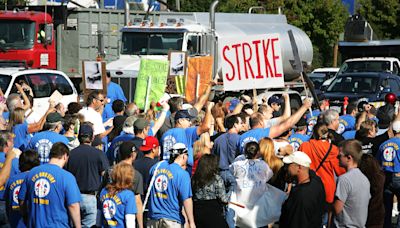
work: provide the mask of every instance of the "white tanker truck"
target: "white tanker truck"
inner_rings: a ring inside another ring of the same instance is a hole
[[[289,39],[288,31],[292,30],[298,49],[299,57],[303,63],[311,64],[313,56],[313,51],[312,44],[307,34],[298,28],[287,23],[286,16],[281,14],[259,14],[227,13],[213,13],[213,5],[208,13],[188,13],[162,12],[150,13],[145,20],[143,15],[131,15],[126,17],[126,25],[121,29],[122,35],[122,41],[119,60],[108,63],[106,68],[112,77],[128,78],[136,78],[140,67],[140,60],[144,57],[154,59],[167,59],[169,50],[187,51],[190,56],[215,55],[218,45],[218,38],[225,37],[239,36],[244,37],[253,35],[278,33],[280,35],[283,65],[284,78],[286,82],[285,85],[293,86],[292,81],[298,78],[300,74],[294,71],[289,61],[294,59],[292,50],[292,46]],[[221,73],[220,58],[218,55],[214,60],[214,71]],[[130,17],[134,19],[128,23]],[[125,12],[130,12],[127,8]]]

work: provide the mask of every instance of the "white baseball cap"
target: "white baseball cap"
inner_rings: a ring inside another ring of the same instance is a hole
[[[297,164],[306,167],[310,167],[311,161],[311,160],[308,155],[303,152],[299,151],[296,151],[291,154],[283,158],[283,162],[286,164],[296,163]]]

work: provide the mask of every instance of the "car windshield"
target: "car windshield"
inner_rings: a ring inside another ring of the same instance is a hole
[[[367,72],[390,72],[390,61],[351,61],[349,62],[345,62],[341,67],[338,73],[338,75],[345,73]]]
[[[324,74],[318,73],[312,73],[308,75],[310,79],[313,83],[315,88],[318,89],[320,88],[324,81],[325,81],[326,77]]]
[[[120,53],[130,55],[167,55],[170,50],[182,50],[183,33],[150,33],[128,32],[124,32],[122,35],[122,49]]]
[[[0,73],[0,87],[3,92],[4,93],[5,93],[8,87],[11,80],[11,77],[7,75],[1,75]]]
[[[342,77],[338,77],[333,81],[329,87],[328,86],[327,92],[335,92],[356,93],[375,93],[377,89],[378,85],[379,78],[377,77],[362,77],[358,76],[356,77],[348,76],[344,76]]]
[[[31,21],[17,20],[18,21],[2,20],[0,22],[0,49],[4,49],[2,51],[9,49],[28,49],[32,48],[34,43],[35,37],[35,23]]]

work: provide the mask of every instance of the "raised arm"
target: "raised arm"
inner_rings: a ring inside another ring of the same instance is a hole
[[[170,105],[169,107],[168,102],[163,102],[162,105],[163,108],[161,113],[159,117],[155,122],[153,127],[152,128],[153,134],[156,135],[158,131],[163,125],[165,121],[167,114],[167,113],[170,108]]]
[[[202,108],[206,103],[208,100],[209,96],[211,92],[212,86],[215,84],[212,80],[208,85],[203,95],[200,96],[198,100],[194,105],[193,107],[199,112],[200,112]]]
[[[21,85],[17,83],[15,83],[15,85],[17,89],[21,95],[23,99],[24,103],[25,104],[21,107],[25,110],[29,109],[31,106],[30,102],[28,98]]]
[[[207,105],[206,112],[205,116],[201,124],[197,129],[197,135],[201,135],[203,133],[208,132],[211,126],[212,117],[211,110],[215,103],[211,102]]]
[[[33,123],[28,125],[28,133],[32,133],[37,132],[43,129],[43,127],[46,121],[47,115],[53,112],[55,112],[54,103],[52,102],[50,102],[49,107],[47,111],[41,118],[37,123]]]
[[[296,113],[295,113],[283,122],[280,124],[272,126],[270,129],[269,137],[272,138],[278,137],[280,135],[284,132],[288,130],[298,122],[303,116],[306,111],[310,108],[312,104],[310,100],[311,99],[306,98],[303,103],[303,104]]]

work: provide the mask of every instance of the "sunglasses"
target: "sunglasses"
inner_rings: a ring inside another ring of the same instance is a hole
[[[94,98],[97,100],[101,102],[104,102],[105,99]]]

